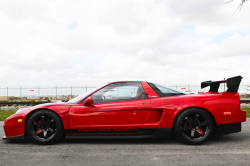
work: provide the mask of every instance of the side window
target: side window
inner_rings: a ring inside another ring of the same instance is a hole
[[[111,84],[103,88],[90,96],[94,97],[93,98],[93,103],[111,102],[116,101],[123,101],[130,100],[143,99],[148,98],[144,91],[143,87],[142,87],[141,83],[135,82],[124,82],[122,83],[117,83]]]
[[[173,96],[180,95],[184,95],[183,93],[169,88],[165,87],[161,85],[159,85],[152,83],[148,82],[149,86],[161,97]]]

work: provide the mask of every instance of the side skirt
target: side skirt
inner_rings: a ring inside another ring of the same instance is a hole
[[[9,137],[3,136],[2,139],[5,140],[24,140],[25,138],[25,136],[24,135],[20,135],[20,136]]]
[[[86,133],[84,132],[77,132],[74,130],[66,130],[65,133],[66,133],[65,136],[66,139],[109,139],[113,138],[118,139],[130,139],[151,138],[170,138],[172,134],[172,129],[170,128],[162,128],[158,129],[141,129],[137,132],[133,133],[121,133],[117,132],[109,133],[91,132]]]

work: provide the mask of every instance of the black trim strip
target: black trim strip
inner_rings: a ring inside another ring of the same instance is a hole
[[[172,134],[172,129],[170,128],[162,128],[158,129],[139,129],[141,130],[135,133],[106,133],[108,134],[101,133],[95,132],[97,133],[89,133],[77,134],[69,130],[66,130],[65,133],[66,133],[65,138],[68,139],[106,139],[115,138],[119,139],[136,138],[170,138]]]
[[[77,129],[67,130],[65,131],[66,135],[92,135],[90,134],[97,135],[95,134],[104,135],[124,135],[132,135],[130,134],[137,135],[150,135],[154,134],[155,130],[153,129],[137,129],[137,127],[125,127],[121,128],[117,127],[110,128],[106,127],[87,127],[85,128]],[[122,130],[117,130],[119,129],[121,129]],[[115,128],[116,130],[114,130]]]
[[[2,139],[5,140],[25,140],[25,136],[24,135],[20,135],[20,136],[9,137],[3,136]]]
[[[217,126],[217,130],[216,134],[220,135],[224,135],[234,133],[241,132],[241,123],[233,123],[231,124],[227,124],[219,125]]]

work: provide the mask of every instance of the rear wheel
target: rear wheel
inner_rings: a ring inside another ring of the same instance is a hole
[[[31,115],[27,122],[26,132],[27,132],[31,139],[35,142],[39,144],[52,144],[58,142],[61,137],[62,137],[63,133],[63,125],[60,119],[56,113],[46,110],[40,110]]]
[[[179,115],[175,121],[174,125],[174,129],[175,133],[179,140],[188,144],[194,144],[192,145],[200,144],[204,143],[206,141],[212,136],[214,127],[214,123],[212,118],[211,115],[204,110],[197,108],[191,108],[193,109],[188,109],[184,111]]]

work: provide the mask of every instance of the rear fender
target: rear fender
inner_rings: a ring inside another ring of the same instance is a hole
[[[190,96],[184,99],[184,98],[180,100],[176,100],[178,108],[176,110],[174,114],[177,115],[182,111],[188,108],[195,107],[203,108],[204,109],[210,112],[210,114],[214,117],[217,124],[219,125],[221,124],[236,123],[239,121],[240,107],[240,101],[239,94],[236,92],[222,92],[224,93],[214,94],[207,94],[199,95],[192,97]]]

